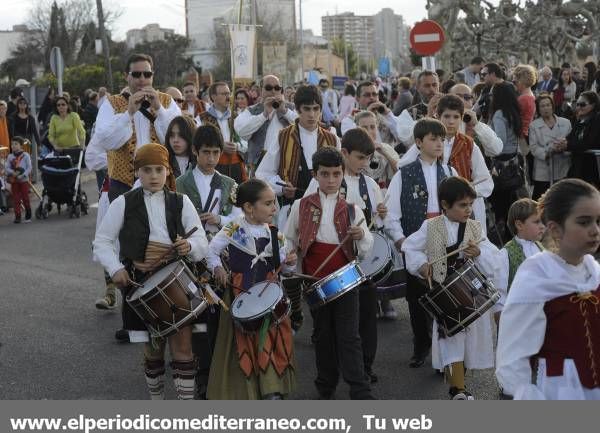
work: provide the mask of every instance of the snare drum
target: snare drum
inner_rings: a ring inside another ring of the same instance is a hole
[[[244,332],[249,333],[257,333],[261,328],[265,320],[269,319],[269,327],[279,324],[289,314],[291,305],[289,300],[278,283],[273,281],[264,281],[251,286],[247,292],[241,292],[235,298],[230,309],[233,320],[235,325]]]
[[[473,261],[467,259],[463,265],[457,268],[441,285],[437,284],[432,290],[421,297],[419,301],[426,311],[437,321],[440,335],[451,337],[464,329],[470,324],[480,317],[496,303],[501,296],[488,278],[481,273]]]
[[[392,258],[392,252],[389,244],[384,235],[377,232],[371,232],[374,240],[373,246],[367,257],[359,261],[360,268],[364,273],[368,279],[372,281],[376,285],[386,280],[393,271],[394,265]]]
[[[208,304],[197,284],[193,273],[183,261],[180,260],[167,265],[146,279],[141,287],[137,288],[126,300],[131,307],[145,323],[150,333],[156,337],[164,337],[174,334],[187,325],[201,314],[206,308]]]
[[[304,297],[312,310],[324,305],[338,298],[363,283],[367,278],[359,266],[357,261],[354,260],[338,270],[313,284],[308,287],[304,293]]]

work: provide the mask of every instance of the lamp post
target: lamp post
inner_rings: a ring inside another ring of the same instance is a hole
[[[299,0],[299,14],[300,36],[300,46],[301,68],[301,80],[303,83],[304,79],[304,50],[303,29],[302,4],[302,0]]]

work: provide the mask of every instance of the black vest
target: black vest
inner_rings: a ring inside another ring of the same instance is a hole
[[[144,200],[144,189],[140,187],[128,192],[124,194],[125,202],[124,222],[119,234],[120,254],[123,259],[141,261],[145,260],[145,255],[150,233],[150,229],[148,216]],[[181,222],[183,203],[183,197],[181,194],[169,191],[165,188],[165,213],[168,232],[172,242],[174,242],[178,235],[184,237],[185,231]]]

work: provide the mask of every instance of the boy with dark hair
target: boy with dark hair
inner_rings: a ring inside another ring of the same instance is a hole
[[[267,182],[280,198],[280,209],[277,227],[284,227],[289,207],[296,199],[302,198],[304,192],[311,182],[313,169],[312,157],[319,148],[326,147],[339,147],[339,138],[319,125],[321,116],[322,100],[319,89],[315,85],[299,86],[296,92],[295,105],[299,116],[295,123],[279,131],[278,140],[279,146],[269,146],[265,155],[256,172],[256,177]]]
[[[167,149],[159,144],[148,144],[139,148],[134,159],[134,168],[142,186],[120,196],[112,202],[97,232],[93,243],[95,260],[101,263],[115,284],[122,290],[124,299],[136,289],[131,282],[141,282],[155,270],[155,258],[172,249],[176,254],[171,254],[169,258],[184,257],[191,261],[199,261],[205,257],[208,249],[208,243],[198,217],[188,197],[168,190],[165,185],[170,166]],[[164,399],[165,349],[167,338],[149,339],[146,325],[127,302],[123,302],[123,321],[131,342],[144,342],[144,362],[146,381],[152,399]],[[175,386],[179,399],[192,399],[194,395],[194,381],[196,366],[191,347],[191,327],[187,326],[168,338],[172,359],[171,364]],[[182,237],[196,227],[197,231],[186,239]]]
[[[447,276],[460,266],[459,258],[472,258],[481,271],[492,279],[497,271],[498,249],[485,238],[478,221],[470,219],[473,202],[478,195],[466,179],[459,177],[448,177],[438,185],[438,200],[444,214],[424,221],[420,228],[408,237],[402,244],[402,250],[405,254],[406,269],[410,274],[423,280],[443,284]],[[464,369],[481,369],[493,367],[494,359],[491,322],[489,310],[467,328],[450,337],[439,334],[437,321],[434,319],[432,345],[432,360],[434,369],[444,368],[450,387],[449,393],[453,400],[473,400],[474,398],[465,388]],[[435,260],[460,248],[465,248],[460,254],[448,257],[445,261]]]
[[[232,179],[219,173],[216,168],[224,146],[222,135],[218,129],[209,124],[198,127],[193,138],[193,147],[197,160],[196,168],[188,171],[176,180],[177,192],[188,196],[195,208],[210,239],[218,232],[220,228],[241,215],[241,210],[233,205],[237,188],[236,182]],[[195,355],[198,361],[198,373],[196,377],[196,393],[201,398],[205,398],[211,360],[218,327],[219,316],[218,309],[208,309],[199,317],[199,322],[193,326],[192,343]]]
[[[344,195],[346,202],[353,204],[362,209],[367,225],[371,223],[372,218],[379,216],[382,221],[388,211],[383,201],[383,195],[376,181],[364,173],[375,150],[374,145],[368,133],[361,128],[348,130],[342,138],[342,153],[345,165],[344,176],[339,192]],[[361,338],[365,371],[372,383],[377,381],[377,376],[373,373],[372,368],[376,353],[377,345],[377,326],[376,322],[378,309],[376,287],[371,283],[362,284],[359,293],[360,316],[359,325],[359,331]],[[305,197],[318,191],[318,182],[315,177],[311,182],[306,192]]]
[[[320,279],[337,271],[357,257],[355,247],[358,251],[358,257],[363,257],[372,249],[373,240],[358,206],[347,203],[340,193],[340,188],[344,174],[344,162],[342,154],[333,147],[323,147],[312,156],[312,164],[319,187],[319,191],[294,202],[284,233],[292,251],[298,249],[303,272]],[[314,310],[315,344],[317,375],[315,383],[321,399],[331,399],[337,386],[340,369],[344,379],[350,386],[350,398],[355,399],[372,399],[370,385],[364,368],[359,329],[359,298],[356,288]],[[329,261],[325,261],[330,254],[334,254]]]
[[[440,215],[440,207],[437,197],[439,184],[447,177],[456,175],[456,171],[446,164],[442,164],[443,150],[443,139],[447,133],[443,124],[436,119],[424,118],[417,122],[414,128],[414,138],[419,154],[416,160],[400,169],[393,178],[386,194],[389,211],[385,220],[386,233],[394,241],[397,251],[401,250],[402,245],[406,238],[419,229],[425,220]],[[425,293],[425,288],[416,277],[408,274],[406,299],[408,303],[413,339],[413,354],[408,365],[413,369],[423,365],[431,347],[431,319],[418,301],[419,297]]]

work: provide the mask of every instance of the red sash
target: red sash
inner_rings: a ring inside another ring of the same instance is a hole
[[[306,256],[303,261],[303,272],[309,275],[313,275],[314,273],[331,253],[339,245],[333,244],[323,243],[315,241],[309,248]],[[341,248],[339,249],[321,270],[314,276],[320,279],[331,274],[344,266],[349,262]]]

